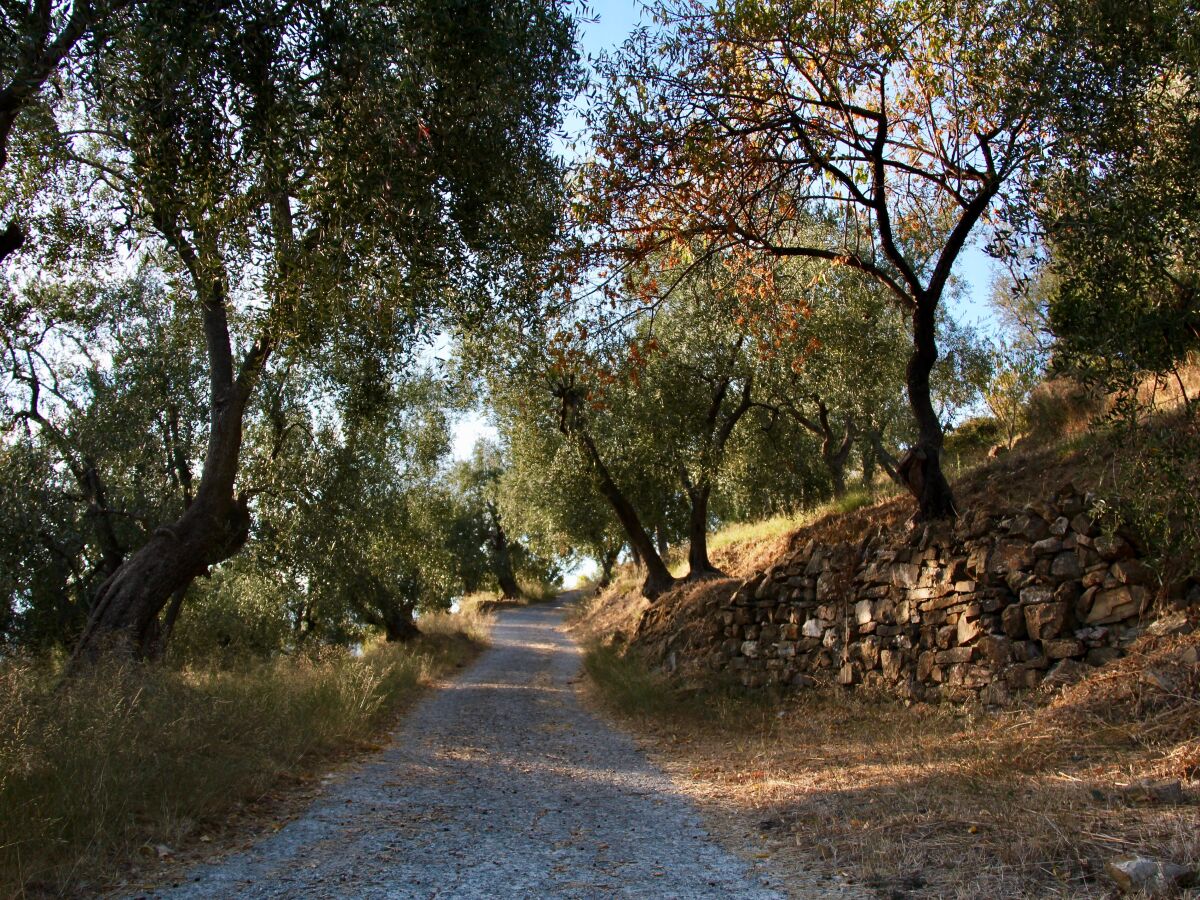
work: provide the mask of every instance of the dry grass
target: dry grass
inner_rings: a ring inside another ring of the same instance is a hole
[[[639,594],[641,578],[639,572],[632,566],[622,566],[617,572],[613,582],[605,589],[584,594],[567,612],[567,627],[581,644],[588,645],[599,640],[625,642],[631,639],[641,615],[651,604]]]
[[[630,654],[594,647],[587,666],[601,699],[636,731],[679,786],[702,806],[711,824],[747,856],[769,857],[782,874],[812,870],[858,882],[882,897],[1099,897],[1112,895],[1102,865],[1112,856],[1131,851],[1194,864],[1200,855],[1195,786],[1184,792],[1182,801],[1156,801],[1129,786],[1145,777],[1195,775],[1200,694],[1192,653],[1200,642],[1196,637],[1144,644],[1137,655],[1056,697],[1050,704],[989,716],[974,710],[902,705],[860,692],[809,692],[784,698],[743,694],[724,686],[704,691],[681,690]],[[1169,693],[1138,679],[1148,666],[1172,680]]]
[[[1055,695],[1033,696],[1023,708],[985,715],[980,709],[904,705],[863,691],[811,691],[781,696],[704,683],[720,631],[715,612],[737,581],[717,580],[676,588],[650,606],[632,594],[638,582],[627,578],[585,608],[575,631],[593,642],[588,654],[589,692],[629,725],[678,785],[700,803],[711,825],[736,848],[811,886],[806,870],[851,879],[877,897],[1111,897],[1114,888],[1103,872],[1104,862],[1128,851],[1195,865],[1200,858],[1200,674],[1200,634],[1170,639],[1143,637],[1129,655]],[[1018,508],[1036,497],[1051,496],[1067,483],[1109,493],[1119,438],[1099,430],[1071,440],[1027,445],[964,471],[953,486],[962,509]],[[808,542],[858,541],[871,527],[900,525],[913,511],[910,499],[895,495],[846,511],[825,509],[795,520],[730,530],[713,557],[725,571],[742,579],[777,562],[788,549]],[[1143,779],[1179,780],[1183,791],[1175,799],[1136,788]],[[1175,428],[1172,412],[1160,422]]]
[[[1118,394],[1106,395],[1098,389],[1086,386],[1068,377],[1060,377],[1044,382],[1035,389],[1029,401],[1029,438],[1040,443],[1081,436],[1112,412],[1118,401]],[[1200,354],[1192,353],[1175,371],[1164,377],[1148,376],[1139,383],[1134,391],[1137,403],[1148,415],[1178,411],[1186,402],[1200,399]]]
[[[460,612],[471,611],[486,614],[505,608],[526,606],[532,604],[549,602],[555,599],[563,590],[559,584],[519,576],[517,580],[522,593],[522,597],[512,600],[503,599],[497,591],[478,591],[467,595],[458,601],[457,608]]]
[[[78,895],[95,892],[122,879],[136,879],[192,842],[213,840],[230,818],[286,783],[313,777],[310,773],[349,751],[370,747],[425,685],[463,663],[479,648],[486,623],[481,617],[423,617],[423,637],[408,645],[375,644],[357,658],[342,650],[244,665],[234,670],[188,668],[180,671],[109,665],[65,685],[47,661],[11,659],[0,665],[0,896]]]

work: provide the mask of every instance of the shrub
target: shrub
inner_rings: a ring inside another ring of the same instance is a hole
[[[944,448],[947,455],[970,459],[983,456],[1003,439],[999,422],[991,416],[980,416],[965,420],[946,433]]]

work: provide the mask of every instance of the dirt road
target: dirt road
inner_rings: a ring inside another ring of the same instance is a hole
[[[174,887],[149,895],[180,900],[221,897],[404,898],[686,897],[780,898],[765,876],[718,846],[706,833],[694,809],[674,789],[669,779],[650,765],[631,740],[581,707],[573,691],[580,665],[579,649],[559,628],[563,603],[502,612],[494,629],[492,646],[467,672],[430,695],[404,720],[388,749],[336,779],[305,814],[253,848],[199,868]]]

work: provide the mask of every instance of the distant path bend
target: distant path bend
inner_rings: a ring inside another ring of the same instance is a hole
[[[493,644],[466,673],[431,694],[407,716],[386,750],[337,779],[304,815],[252,848],[198,868],[176,887],[151,895],[178,900],[201,898],[599,898],[603,897],[776,898],[783,896],[707,835],[696,812],[628,738],[579,706],[572,685],[581,665],[578,647],[560,628],[564,595],[558,603],[502,611],[493,630]]]

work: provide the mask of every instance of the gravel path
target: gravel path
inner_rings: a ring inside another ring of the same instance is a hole
[[[492,647],[466,673],[426,698],[404,721],[387,750],[334,781],[306,814],[249,850],[194,870],[186,881],[151,896],[184,900],[221,897],[401,898],[650,897],[774,898],[784,896],[741,860],[722,849],[706,834],[694,809],[646,759],[630,739],[587,712],[577,702],[572,685],[579,672],[579,649],[559,628],[562,610],[560,604],[504,611],[496,621]]]

